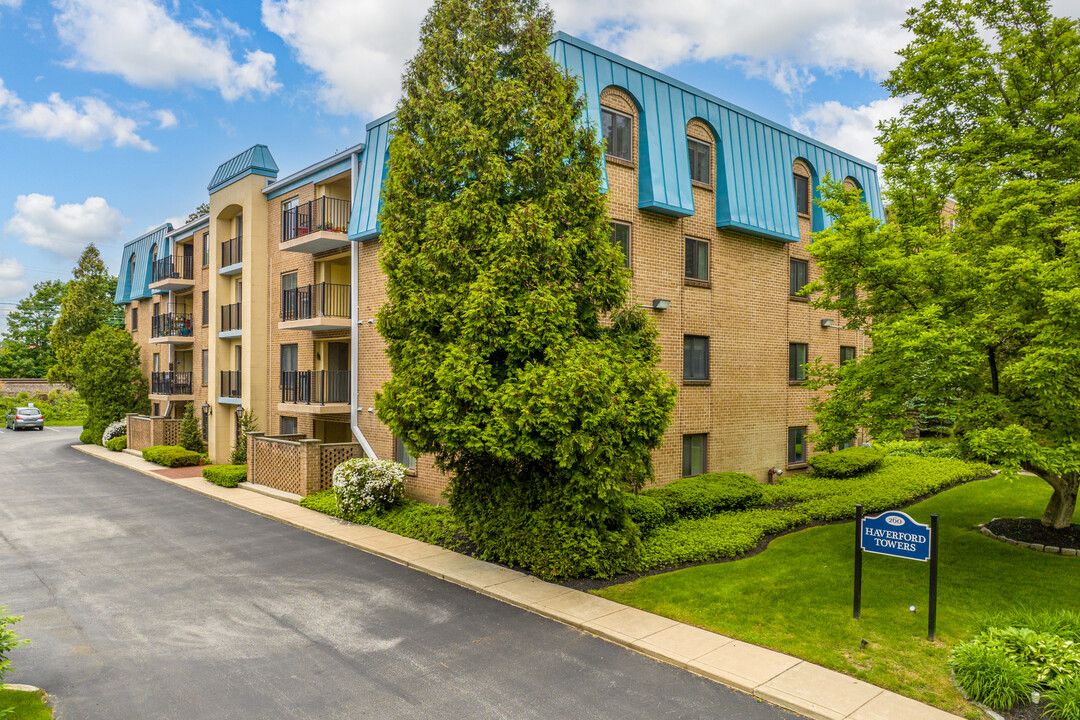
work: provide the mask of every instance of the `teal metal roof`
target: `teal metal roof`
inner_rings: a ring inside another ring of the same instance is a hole
[[[350,170],[352,153],[361,154],[364,148],[364,144],[360,143],[288,176],[280,179],[264,188],[263,192],[269,199],[273,199],[293,191],[307,184],[318,184]]]
[[[149,288],[152,272],[152,250],[156,246],[156,258],[160,259],[169,253],[169,242],[166,236],[172,229],[171,223],[166,223],[125,244],[123,251],[121,268],[113,304],[126,304],[136,299],[150,298],[153,294]],[[132,258],[134,258],[134,271],[132,271]]]
[[[251,174],[260,175],[271,178],[276,178],[278,173],[278,167],[267,146],[259,144],[253,146],[219,166],[208,186],[208,190],[211,194],[244,177]]]
[[[366,129],[367,133],[352,205],[349,229],[349,239],[362,241],[377,238],[381,231],[379,216],[382,205],[381,191],[389,166],[389,155],[390,125],[396,113],[391,113],[367,124]]]

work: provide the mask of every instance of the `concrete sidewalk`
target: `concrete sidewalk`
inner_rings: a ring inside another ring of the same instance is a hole
[[[956,720],[956,716],[814,664],[556,584],[548,583],[523,573],[368,526],[357,525],[298,506],[299,497],[256,487],[222,488],[197,477],[169,477],[168,470],[129,454],[112,452],[96,445],[73,445],[76,450],[381,557],[471,589],[733,687],[790,710],[820,720]]]

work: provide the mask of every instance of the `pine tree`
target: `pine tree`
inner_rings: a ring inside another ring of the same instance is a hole
[[[451,474],[450,503],[472,538],[490,557],[530,567],[546,576],[609,575],[633,564],[640,538],[624,507],[622,489],[641,485],[652,476],[651,451],[658,446],[674,405],[675,387],[656,369],[659,353],[653,321],[628,304],[629,277],[611,237],[599,180],[603,149],[586,117],[576,82],[547,55],[553,24],[550,10],[534,0],[437,0],[423,23],[419,52],[405,70],[403,97],[395,120],[382,211],[382,260],[390,300],[379,313],[378,328],[387,341],[393,376],[376,400],[380,418],[417,454],[432,454],[438,467]]]
[[[199,424],[194,415],[194,407],[192,403],[188,403],[185,407],[185,409],[180,428],[180,445],[184,448],[191,451],[201,453],[206,452],[206,447]]]

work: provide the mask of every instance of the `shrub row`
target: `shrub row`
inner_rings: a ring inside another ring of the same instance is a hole
[[[182,467],[198,465],[202,456],[198,453],[190,451],[178,446],[159,445],[148,447],[142,451],[142,455],[145,460],[169,467]]]
[[[734,472],[722,472],[681,479],[663,487],[645,491],[641,494],[658,502],[664,509],[667,518],[683,517],[690,518],[708,516],[721,511],[743,509],[758,506],[764,497],[760,484],[748,475]]]
[[[451,509],[447,507],[431,505],[406,499],[385,511],[366,510],[351,514],[347,514],[341,510],[333,488],[302,498],[300,505],[336,517],[375,527],[407,537],[434,544],[453,550],[459,548],[465,541],[465,536]]]
[[[105,446],[109,451],[119,452],[125,450],[127,446],[127,439],[126,435],[120,435],[105,442]]]
[[[247,465],[229,465],[215,465],[207,466],[202,469],[202,476],[210,482],[223,487],[237,487],[240,482],[246,481]]]
[[[873,470],[880,466],[885,454],[878,449],[865,447],[850,447],[837,452],[821,453],[810,457],[808,464],[813,470],[815,475],[833,478],[844,478],[853,477]]]
[[[0,415],[5,415],[16,407],[24,407],[32,403],[40,410],[47,425],[51,422],[71,422],[85,420],[87,413],[86,404],[76,392],[66,392],[59,390],[54,390],[46,394],[31,394],[24,392],[19,393],[13,396],[0,396]]]

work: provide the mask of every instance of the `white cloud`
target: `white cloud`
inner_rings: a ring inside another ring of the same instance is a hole
[[[171,16],[165,7],[152,0],[53,0],[58,11],[55,20],[60,39],[76,51],[71,66],[98,72],[117,74],[132,84],[147,87],[173,87],[186,83],[215,89],[227,100],[271,93],[281,86],[275,79],[275,57],[261,50],[246,51],[241,61],[234,56],[227,36],[246,32],[230,21],[219,21],[220,31],[215,37],[205,33],[217,30],[216,25],[203,19],[186,25]]]
[[[321,106],[332,112],[353,113],[368,117],[382,115],[394,108],[401,92],[400,81],[405,62],[416,53],[421,24],[431,0],[399,0],[393,3],[382,0],[262,0],[262,19],[267,28],[281,37],[296,55],[298,60],[319,75],[322,82],[318,96]]]
[[[159,122],[159,129],[168,129],[176,126],[178,122],[175,114],[171,110],[163,109],[152,112],[152,114]]]
[[[0,78],[0,122],[27,135],[52,140],[62,140],[87,150],[99,148],[104,142],[110,142],[117,147],[131,147],[146,151],[154,151],[155,147],[136,132],[139,124],[135,119],[120,115],[101,99],[89,97],[77,98],[74,103],[64,100],[59,93],[50,93],[47,102],[27,103],[6,88]]]
[[[4,226],[5,231],[14,235],[26,244],[47,249],[67,258],[76,259],[88,243],[92,242],[101,246],[122,238],[123,227],[129,222],[117,209],[110,207],[105,199],[100,197],[89,197],[82,203],[63,204],[57,207],[55,197],[33,193],[18,196],[15,202],[15,214]]]
[[[20,295],[27,289],[28,285],[23,279],[25,272],[25,268],[15,258],[0,258],[0,298],[7,298]]]
[[[881,150],[875,139],[878,134],[877,126],[881,121],[898,116],[904,102],[898,98],[886,98],[853,108],[834,101],[812,105],[804,112],[790,119],[792,128],[867,161],[876,162]]]

